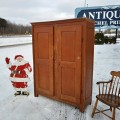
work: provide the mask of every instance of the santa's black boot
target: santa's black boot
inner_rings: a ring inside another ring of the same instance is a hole
[[[23,95],[27,95],[28,97],[29,93],[28,91],[23,91],[22,93]]]
[[[14,95],[16,96],[21,94],[21,91],[17,91]]]

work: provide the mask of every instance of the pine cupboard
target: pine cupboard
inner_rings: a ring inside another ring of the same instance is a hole
[[[41,95],[60,101],[73,105],[79,108],[81,112],[84,112],[85,108],[88,104],[91,104],[92,96],[92,87],[93,71],[93,67],[94,45],[94,21],[86,19],[87,18],[81,18],[79,19],[71,19],[55,21],[45,22],[40,22],[32,23],[32,32],[33,52],[34,74],[34,93],[37,98],[40,94]]]

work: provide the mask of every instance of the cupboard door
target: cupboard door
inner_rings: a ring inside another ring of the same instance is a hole
[[[80,102],[81,78],[81,40],[82,26],[81,26],[78,24],[68,24],[64,25],[65,24],[61,25],[57,25],[55,29],[56,33],[55,34],[57,50],[56,55],[56,63],[55,61],[57,68],[56,66],[57,81],[58,79],[57,86],[58,92],[60,99],[62,99],[70,102],[77,103],[79,104]]]
[[[34,70],[35,75],[36,83],[35,81],[36,90],[40,91],[38,92],[40,93],[48,95],[53,95],[53,26],[37,26],[34,31],[35,31],[34,34],[34,38],[33,45],[34,43],[35,60],[34,65],[35,63],[34,67],[35,65],[35,72]]]

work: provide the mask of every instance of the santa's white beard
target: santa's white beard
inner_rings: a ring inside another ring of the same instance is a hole
[[[21,60],[23,61],[17,61],[14,63],[12,64],[18,66],[23,65],[29,62],[25,60]]]

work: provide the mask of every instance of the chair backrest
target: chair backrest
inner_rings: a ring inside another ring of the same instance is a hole
[[[97,82],[101,84],[97,84],[99,85],[99,95],[103,94],[102,95],[102,97],[106,97],[106,95],[109,96],[110,95],[114,95],[114,98],[118,100],[116,101],[118,101],[120,105],[120,71],[111,71],[112,78],[111,79],[109,82]]]
[[[111,85],[109,89],[109,93],[107,94],[112,94],[116,96],[120,96],[120,71],[111,71],[112,79]]]

